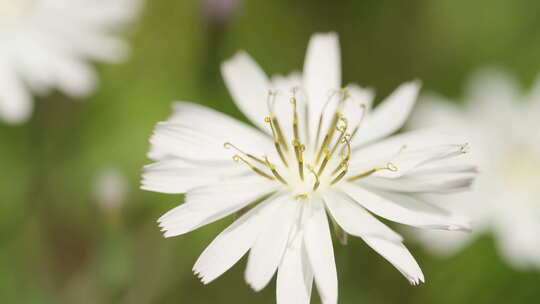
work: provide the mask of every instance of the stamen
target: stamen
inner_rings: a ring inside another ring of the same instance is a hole
[[[269,161],[267,156],[265,156],[265,160],[266,164],[271,171],[274,176],[282,183],[286,185],[287,185],[287,183],[278,172],[273,164]]]
[[[294,141],[293,139],[293,144],[295,151],[296,159],[297,157],[298,167],[299,173],[301,180],[304,180],[304,174],[303,165],[304,161],[302,153],[305,151],[305,146],[301,145],[296,139]]]
[[[304,180],[304,176],[303,163],[304,162],[302,152],[305,151],[305,146],[302,145],[299,140],[298,119],[296,93],[297,87],[293,91],[293,97],[291,98],[291,102],[293,105],[293,133],[294,139],[292,143],[295,151],[295,155],[298,163],[299,177],[300,175],[301,180]]]
[[[325,136],[322,144],[316,157],[316,163],[318,163],[322,154],[322,153],[327,147],[333,137],[334,134],[336,130],[337,124],[342,116],[341,112],[343,107],[344,102],[349,96],[346,90],[341,88],[339,92],[343,93],[342,94],[342,98],[340,99],[333,118],[331,122],[328,130]]]
[[[316,140],[314,147],[317,147],[319,144],[320,133],[321,131],[323,118],[326,111],[326,109],[329,104],[334,96],[335,96],[336,92],[332,92],[332,93],[328,98],[322,109],[321,114],[320,114],[315,138]]]
[[[278,120],[276,116],[275,115],[275,111],[274,111],[277,93],[277,91],[271,91],[271,89],[268,93],[268,99],[267,101],[268,109],[270,113],[270,121],[268,121],[271,125],[273,134],[277,140],[282,146],[285,151],[288,151],[288,147],[284,138],[283,133]],[[265,120],[266,121],[266,117]]]
[[[262,176],[271,180],[274,180],[274,177],[273,177],[268,174],[264,172],[260,169],[256,167],[240,156],[240,155],[237,154],[232,157],[235,162],[239,162],[241,161],[249,167],[256,173]]]
[[[360,108],[362,109],[362,115],[360,119],[358,124],[356,125],[351,134],[351,138],[353,138],[361,126],[363,122],[366,115],[366,105],[364,104],[360,104]]]
[[[384,170],[388,170],[392,172],[394,172],[398,171],[398,169],[392,162],[388,162],[386,166],[387,167],[379,168],[375,168],[368,171],[364,173],[348,178],[347,181],[351,182],[359,179],[367,177],[379,171]]]
[[[266,122],[270,124],[274,140],[274,145],[278,153],[281,160],[286,167],[288,167],[288,163],[287,162],[284,154],[281,148],[281,145],[273,124],[272,122],[272,118],[270,117],[265,117],[265,122]]]
[[[339,135],[338,139],[335,144],[330,153],[330,157],[334,154],[338,147],[340,143],[344,143],[342,141],[345,136],[347,135],[346,132],[348,127],[348,123],[347,119],[343,116],[339,119],[344,123],[344,125],[335,127],[339,133],[340,131],[340,137]]]
[[[331,153],[327,150],[325,150],[324,153],[325,155],[320,167],[319,167],[318,173],[316,174],[320,176],[324,170],[331,156]]]
[[[333,185],[338,182],[347,174],[348,170],[348,163],[346,162],[344,163],[343,164],[343,168],[344,168],[342,172],[335,178],[331,181],[331,185]]]
[[[466,144],[462,144],[460,147],[460,152],[464,154],[470,152],[470,147],[468,143],[464,143]]]
[[[228,149],[232,148],[249,158],[261,164],[265,165],[264,161],[257,157],[249,153],[247,153],[237,147],[231,143],[229,142],[225,142],[224,145],[225,148]]]
[[[341,158],[342,156],[342,160],[340,163],[332,173],[332,175],[336,174],[341,168],[347,164],[350,159],[351,154],[351,150],[350,141],[351,135],[346,133],[341,142],[347,144],[345,145],[340,153]],[[347,148],[347,153],[343,155],[343,149],[344,149]]]
[[[293,106],[293,134],[295,139],[298,140],[299,140],[298,116],[297,107],[297,101],[296,96],[297,88],[294,88],[293,91],[293,96],[290,101]]]
[[[309,171],[315,176],[316,180],[316,181],[313,187],[313,191],[316,191],[320,184],[319,176],[315,172],[312,166],[308,166]]]

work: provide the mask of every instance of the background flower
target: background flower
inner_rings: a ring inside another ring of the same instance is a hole
[[[518,267],[540,267],[540,239],[536,236],[540,228],[540,191],[538,187],[540,179],[540,85],[538,81],[528,94],[522,94],[521,89],[514,79],[498,70],[487,69],[476,73],[469,82],[463,105],[456,105],[439,96],[426,96],[411,124],[416,127],[439,125],[447,129],[460,128],[463,134],[470,134],[470,140],[475,143],[470,154],[471,161],[478,162],[482,171],[471,193],[462,194],[458,199],[458,203],[453,204],[445,198],[437,198],[440,204],[463,214],[469,214],[474,221],[473,235],[455,235],[446,240],[444,233],[420,233],[420,237],[428,247],[443,255],[454,253],[479,235],[485,233],[494,233],[501,253],[511,265]]]
[[[140,0],[3,0],[0,4],[0,119],[10,123],[25,122],[29,117],[33,109],[32,94],[45,95],[53,89],[57,89],[74,98],[87,97],[95,88],[97,80],[94,71],[86,61],[95,61],[116,62],[126,57],[128,48],[124,41],[115,37],[119,29],[134,18],[139,8]]]

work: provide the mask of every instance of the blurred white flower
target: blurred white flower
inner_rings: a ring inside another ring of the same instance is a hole
[[[256,292],[265,287],[277,270],[277,302],[282,303],[308,303],[314,279],[323,303],[337,303],[338,290],[336,267],[328,218],[332,223],[340,240],[345,242],[347,233],[362,238],[367,244],[391,263],[414,285],[425,280],[420,268],[402,242],[401,236],[382,223],[372,213],[393,221],[422,228],[452,230],[468,230],[468,224],[419,199],[415,193],[444,193],[467,189],[474,176],[474,167],[445,167],[438,165],[441,161],[458,157],[467,149],[464,145],[447,143],[451,138],[426,131],[407,133],[383,140],[402,126],[415,102],[420,85],[417,81],[404,84],[371,112],[372,91],[353,85],[342,88],[339,44],[336,34],[318,34],[313,36],[308,46],[303,75],[269,78],[247,54],[241,52],[222,65],[222,73],[229,90],[237,105],[260,131],[211,109],[184,102],[176,102],[173,116],[167,121],[158,124],[152,137],[149,155],[156,163],[146,166],[142,182],[142,189],[166,193],[186,193],[186,202],[162,216],[158,221],[166,237],[181,235],[239,211],[247,211],[217,237],[200,256],[193,269],[205,284],[219,277],[250,250],[245,279]]]
[[[125,175],[117,168],[109,167],[111,168],[105,168],[100,170],[95,180],[94,189],[94,195],[97,202],[105,212],[113,213],[120,209],[122,205],[126,202],[128,190],[128,183]]]
[[[48,93],[51,89],[57,89],[72,97],[83,97],[92,92],[96,84],[96,75],[86,60],[113,62],[123,59],[127,54],[128,48],[125,42],[115,36],[115,32],[123,25],[134,17],[138,11],[140,1],[136,0],[0,0],[0,120],[10,123],[18,123],[26,121],[31,114],[33,106],[32,93],[43,95]]]
[[[455,253],[480,234],[490,232],[494,234],[501,252],[508,262],[517,267],[540,267],[540,239],[538,235],[540,228],[540,80],[530,94],[525,96],[521,95],[516,81],[499,71],[486,69],[478,73],[471,79],[464,105],[453,104],[438,96],[426,96],[412,120],[412,126],[419,127],[440,125],[470,134],[470,141],[476,143],[468,157],[481,168],[481,173],[474,185],[472,192],[461,194],[451,205],[446,198],[437,198],[441,206],[447,206],[453,211],[468,215],[473,218],[473,234],[457,234],[450,237],[441,232],[418,232],[422,241],[435,252],[446,255]]]

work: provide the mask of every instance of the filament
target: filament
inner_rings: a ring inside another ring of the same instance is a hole
[[[247,165],[250,168],[256,173],[259,175],[260,175],[271,180],[274,180],[274,177],[271,176],[260,169],[256,167],[246,160],[239,155],[237,154],[232,157],[235,162],[240,162],[240,161]]]

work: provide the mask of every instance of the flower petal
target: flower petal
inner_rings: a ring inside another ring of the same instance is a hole
[[[363,147],[359,147],[355,148],[350,163],[350,172],[359,173],[381,166],[385,166],[388,162],[393,160],[403,152],[408,151],[414,151],[451,143],[464,143],[468,142],[464,137],[451,134],[446,134],[434,129],[428,129],[426,130],[418,130],[406,132]],[[357,138],[354,136],[353,144]],[[365,132],[361,128],[359,132]]]
[[[255,242],[262,229],[272,224],[273,214],[280,205],[280,198],[270,199],[260,204],[242,216],[216,237],[209,246],[205,249],[196,262],[193,268],[194,273],[199,276],[201,280],[204,284],[208,284],[226,271],[236,263],[251,247]]]
[[[321,199],[313,199],[310,206],[306,210],[304,242],[311,267],[313,270],[316,285],[323,304],[333,304],[337,303],[338,293],[338,288],[336,267],[334,257],[333,246],[324,205]]]
[[[33,108],[33,102],[32,98],[22,83],[11,69],[9,64],[0,62],[0,119],[12,124],[20,123],[28,120]]]
[[[407,279],[412,285],[417,285],[425,280],[421,270],[414,258],[403,244],[399,242],[393,242],[385,239],[374,237],[364,237],[363,240],[373,249],[398,269]]]
[[[280,206],[279,210],[274,213],[274,219],[271,225],[265,228],[251,249],[245,275],[246,280],[251,287],[256,291],[260,291],[268,284],[275,272],[283,256],[293,225],[293,221],[298,218],[298,213],[300,205],[291,199]]]
[[[262,130],[270,132],[264,120],[268,113],[266,102],[270,85],[269,81],[265,73],[253,59],[246,52],[239,52],[234,56],[223,63],[221,67],[222,74],[226,85],[234,101],[238,107],[245,115],[252,122]]]
[[[237,211],[249,204],[276,190],[278,184],[269,182],[258,176],[248,176],[246,177],[239,177],[226,182],[221,182],[192,190],[186,194],[186,203],[183,204],[171,210],[158,219],[160,226],[165,233],[164,236],[169,237],[180,235],[186,233],[220,219]]]
[[[311,296],[311,292],[313,283],[313,273],[307,255],[305,246],[302,241],[303,236],[302,232],[298,232],[298,233],[286,250],[278,270],[276,286],[276,296],[278,304],[309,304]]]
[[[470,228],[467,223],[462,223],[449,216],[436,212],[437,208],[419,200],[413,198],[413,197],[395,193],[377,193],[363,189],[361,186],[350,183],[344,183],[340,188],[358,203],[375,214],[392,221],[421,228],[451,230],[469,230]]]
[[[378,237],[398,242],[402,241],[402,237],[373,216],[362,207],[357,204],[347,196],[343,194],[335,192],[328,192],[324,198],[326,205],[332,216],[339,225],[347,233],[358,237],[367,236]]]
[[[399,87],[377,107],[373,111],[367,118],[364,128],[361,129],[353,142],[355,148],[389,135],[401,128],[408,117],[415,103],[420,87],[420,82],[414,81],[403,84]]]
[[[232,177],[240,175],[250,171],[247,167],[241,166],[229,160],[219,163],[215,163],[211,166],[203,163],[197,164],[177,158],[164,159],[144,167],[144,171],[142,175],[141,189],[151,191],[165,193],[184,193],[191,189],[220,181],[225,181]]]
[[[316,129],[319,117],[326,102],[331,92],[340,88],[341,84],[341,67],[340,50],[338,38],[335,33],[329,33],[325,34],[316,34],[311,37],[307,50],[304,64],[303,79],[305,88],[309,102],[309,116],[311,129]],[[312,133],[311,138],[314,138],[315,130],[310,130]]]
[[[438,145],[415,150],[413,150],[406,148],[399,152],[398,152],[396,156],[389,160],[396,168],[396,170],[382,170],[375,173],[374,176],[389,178],[395,178],[403,176],[415,169],[427,164],[433,163],[439,161],[447,160],[451,158],[465,154],[468,150],[468,145],[452,144],[445,144],[443,145]]]
[[[442,194],[463,191],[470,189],[473,182],[476,176],[476,172],[451,172],[449,173],[443,172],[438,173],[422,174],[414,174],[414,173],[398,178],[385,178],[374,176],[368,177],[357,183],[387,191],[396,191],[410,193],[438,193]]]
[[[225,149],[224,143],[229,142],[249,153],[262,154],[271,149],[272,143],[269,137],[253,128],[215,110],[195,104],[183,102],[177,102],[174,106],[174,113],[168,121],[160,123],[156,126],[154,133],[150,139],[151,147],[148,157],[155,160],[165,157],[177,157],[203,161],[207,163],[212,161],[221,160],[231,161],[231,156],[238,152],[233,149]]]

